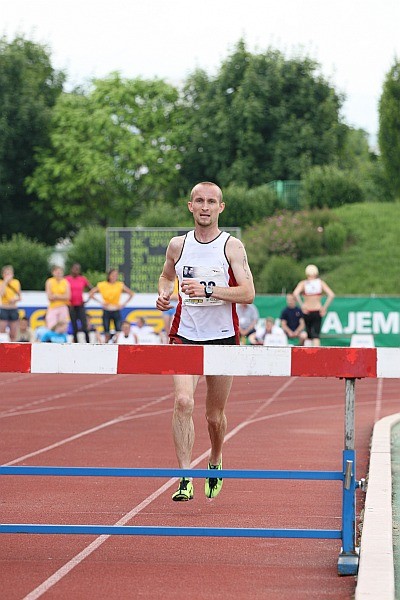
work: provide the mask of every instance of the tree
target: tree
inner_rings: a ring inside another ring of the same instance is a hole
[[[400,159],[400,61],[396,59],[392,67],[385,78],[383,89],[379,104],[379,133],[378,137],[382,160],[388,181],[392,191],[395,196],[400,197],[400,171],[399,167]]]
[[[0,233],[8,236],[20,232],[47,242],[54,241],[54,234],[49,227],[49,222],[45,213],[39,221],[33,209],[36,199],[35,195],[28,195],[24,185],[25,178],[32,173],[36,165],[34,151],[36,147],[47,148],[49,143],[49,128],[52,108],[61,92],[64,80],[64,74],[53,69],[48,48],[20,37],[16,38],[9,44],[4,36],[0,41],[0,195]]]
[[[0,242],[0,265],[12,264],[16,276],[20,281],[23,290],[44,290],[45,282],[49,274],[49,263],[51,252],[51,248],[46,246],[42,243],[28,238],[22,234],[14,234],[8,239],[4,237]]]
[[[364,194],[358,178],[356,172],[341,170],[333,165],[313,167],[306,172],[302,180],[301,193],[302,202],[305,207],[312,208],[321,208],[325,207],[332,208],[346,204],[360,202],[364,201]]]
[[[393,196],[388,184],[384,171],[382,161],[382,157],[371,150],[368,139],[368,133],[361,129],[356,129],[342,125],[343,135],[338,164],[339,168],[350,173],[353,178],[356,178],[363,191],[363,195],[367,201],[388,201],[393,200]]]
[[[252,54],[248,51],[241,40],[213,79],[203,71],[196,71],[188,79],[184,88],[184,99],[186,114],[186,128],[182,128],[184,152],[182,175],[188,183],[195,180],[208,179],[214,180],[225,186],[231,183],[253,187],[275,179],[299,179],[302,172],[311,166],[326,164],[337,160],[341,131],[339,116],[342,99],[331,86],[318,72],[319,65],[307,57],[286,59],[281,52],[270,49],[263,54]]]
[[[125,226],[131,224],[151,200],[164,199],[169,188],[177,177],[179,170],[180,153],[174,143],[174,125],[178,110],[178,90],[160,80],[148,81],[140,79],[123,80],[117,72],[104,79],[94,80],[92,89],[87,92],[81,91],[61,95],[54,109],[50,149],[39,150],[37,157],[38,167],[28,181],[29,190],[37,193],[40,201],[38,207],[42,214],[50,209],[54,211],[55,219],[54,225],[62,232],[76,231],[86,224],[114,225]]]

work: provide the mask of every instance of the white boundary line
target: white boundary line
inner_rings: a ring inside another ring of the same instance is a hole
[[[360,562],[355,596],[355,600],[395,600],[394,567],[392,533],[392,483],[391,460],[391,428],[400,421],[400,412],[386,417],[377,422],[374,427],[371,451],[368,483],[360,548]]]

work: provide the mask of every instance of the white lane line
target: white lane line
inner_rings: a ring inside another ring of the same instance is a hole
[[[27,375],[25,374],[20,374],[22,375],[15,376],[11,378],[2,380],[1,378],[0,382],[0,386],[7,385],[14,382],[22,380]]]
[[[36,600],[40,597],[56,584],[74,568],[77,566],[104,543],[110,536],[108,535],[101,535],[83,550],[79,553],[36,588],[23,598],[23,600]],[[177,478],[171,478],[162,486],[156,490],[138,505],[120,519],[115,525],[118,526],[124,525],[172,486],[175,482]],[[243,428],[244,424],[247,424],[258,415],[260,411],[268,406],[284,391],[289,387],[295,378],[291,378],[286,382],[265,402],[250,415],[244,422],[233,429],[225,438],[226,441],[231,438]],[[207,449],[204,453],[191,462],[191,469],[209,456],[210,449]]]
[[[126,413],[92,428],[85,430],[74,435],[59,441],[52,444],[3,464],[2,466],[10,466],[16,464],[33,457],[44,453],[91,434],[124,421],[128,420],[140,411],[160,403],[167,399],[172,397],[172,392],[166,395],[146,403]]]
[[[7,417],[19,415],[19,411],[24,409],[42,404],[57,399],[69,396],[83,391],[89,389],[93,388],[113,380],[116,377],[114,376],[99,380],[93,383],[83,385],[68,391],[62,392],[49,396],[44,397],[37,400],[14,407],[11,408],[0,413],[0,418],[7,418]]]

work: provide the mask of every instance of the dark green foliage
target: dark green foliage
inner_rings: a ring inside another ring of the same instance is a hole
[[[136,226],[147,227],[191,227],[193,223],[193,219],[187,207],[187,201],[183,200],[177,200],[177,206],[173,206],[169,203],[155,202],[150,203],[149,207],[145,210],[137,220]]]
[[[385,80],[382,93],[379,104],[379,144],[383,163],[388,181],[392,192],[395,197],[400,198],[400,171],[399,167],[400,161],[400,61],[396,59]]]
[[[322,247],[323,236],[321,231],[321,227],[312,226],[311,224],[307,227],[301,226],[298,230],[293,232],[293,238],[296,248],[296,256],[299,261],[309,256],[321,253]]]
[[[249,189],[244,186],[231,185],[223,190],[223,195],[226,206],[225,212],[221,213],[219,223],[224,227],[234,227],[238,226],[244,228],[258,222],[262,219],[273,214],[278,206],[278,200],[274,191],[264,185]]]
[[[328,254],[340,254],[343,250],[347,237],[346,229],[342,223],[338,222],[332,222],[327,225],[324,231],[323,238],[323,244]],[[311,252],[309,256],[312,254]]]
[[[54,242],[57,237],[54,230],[49,226],[51,211],[44,212],[39,219],[34,209],[37,198],[35,194],[28,195],[24,183],[25,178],[32,174],[36,166],[34,152],[36,147],[48,148],[51,119],[51,110],[61,92],[65,76],[52,68],[48,47],[27,40],[22,37],[16,37],[10,44],[3,36],[0,40],[0,199],[0,234],[9,235],[20,232],[47,242]]]
[[[257,293],[264,293],[277,294],[291,292],[302,277],[303,279],[303,270],[298,263],[289,257],[283,256],[272,256],[267,260],[265,265],[255,282]]]
[[[203,71],[197,70],[187,80],[184,92],[186,110],[185,125],[182,129],[182,145],[185,149],[182,159],[181,175],[188,188],[194,181],[211,180],[225,187],[231,183],[254,187],[272,180],[293,180],[300,179],[301,174],[312,165],[329,163],[337,159],[341,132],[338,115],[343,100],[319,73],[319,65],[308,57],[285,58],[281,52],[270,49],[261,54],[253,54],[247,51],[244,42],[240,41],[232,53],[222,64],[215,78],[210,77]]]
[[[88,270],[83,273],[84,275],[93,286],[96,286],[98,282],[106,280],[107,276],[106,272],[104,271],[98,271]]]
[[[305,175],[302,180],[301,196],[303,206],[310,208],[321,208],[325,207],[332,208],[347,204],[360,202],[364,200],[362,188],[354,173],[343,171],[332,165],[312,167]]]
[[[174,143],[175,134],[174,129],[176,116],[179,111],[177,89],[161,80],[123,79],[117,72],[104,79],[95,80],[87,93],[78,92],[61,95],[53,111],[50,151],[39,149],[37,155],[38,166],[27,182],[29,190],[39,196],[38,209],[42,214],[51,209],[55,216],[54,227],[63,228],[64,234],[74,231],[89,223],[105,226],[126,226],[139,216],[148,203],[156,200],[165,201],[168,197],[167,192],[175,189],[179,170],[180,152]]]
[[[330,223],[334,223],[339,220],[331,210],[319,210],[295,212],[285,211],[263,220],[249,228],[243,234],[249,261],[256,282],[261,282],[265,293],[265,276],[261,279],[261,274],[272,256],[289,257],[295,262],[305,261],[308,257],[322,255],[326,253],[324,246],[324,232]],[[261,293],[261,289],[256,288],[257,293]]]
[[[39,242],[28,239],[22,234],[15,234],[8,240],[4,237],[0,245],[0,267],[10,263],[14,268],[15,276],[21,283],[22,290],[44,290],[45,282],[49,275],[49,261],[51,253],[51,249]]]
[[[324,277],[328,273],[338,268],[345,260],[345,254],[342,255],[323,255],[307,257],[307,260],[303,261],[303,275],[304,273],[304,268],[309,264],[317,264],[321,276]]]
[[[66,263],[66,271],[68,271],[74,262],[80,263],[82,271],[85,275],[89,271],[104,272],[106,268],[106,230],[98,226],[89,226],[82,229],[73,239],[73,244],[71,248],[68,252]]]

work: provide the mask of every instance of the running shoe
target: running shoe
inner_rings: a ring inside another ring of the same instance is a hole
[[[194,493],[193,483],[189,479],[181,478],[180,481],[178,490],[172,495],[172,501],[187,501],[193,499]]]
[[[211,478],[206,478],[205,485],[205,494],[207,498],[213,498],[218,495],[222,488],[223,482],[223,478],[215,478],[209,477]],[[222,470],[222,456],[219,465],[214,465],[208,464],[208,469],[215,470]]]

